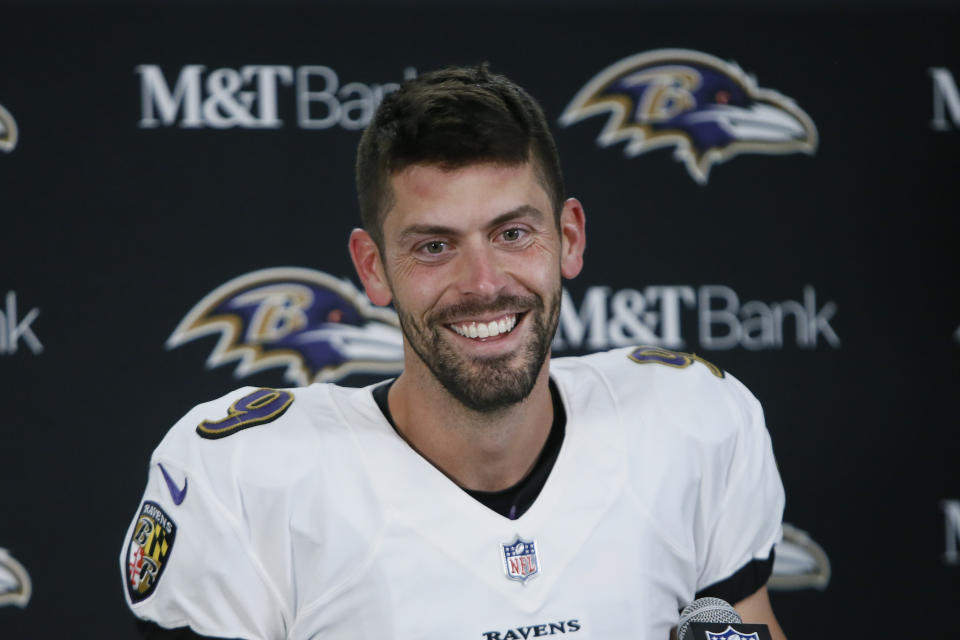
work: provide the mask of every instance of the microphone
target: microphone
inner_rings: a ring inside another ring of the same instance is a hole
[[[762,624],[744,624],[740,616],[730,604],[721,599],[712,597],[704,597],[696,600],[683,609],[678,622],[677,633],[678,640],[772,640],[767,626]]]

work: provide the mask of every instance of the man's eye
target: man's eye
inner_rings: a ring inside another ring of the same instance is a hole
[[[510,241],[514,241],[519,240],[522,236],[522,230],[517,228],[505,230],[502,235],[505,240]]]
[[[423,248],[427,253],[434,254],[438,254],[444,251],[446,247],[446,243],[441,241],[432,241],[425,244]]]

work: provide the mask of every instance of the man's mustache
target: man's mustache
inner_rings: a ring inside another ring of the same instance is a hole
[[[430,321],[445,324],[459,320],[463,320],[472,316],[481,316],[504,312],[523,312],[533,309],[540,310],[544,308],[543,301],[536,295],[527,296],[505,295],[499,297],[492,301],[483,302],[479,301],[465,301],[448,306],[432,315]]]

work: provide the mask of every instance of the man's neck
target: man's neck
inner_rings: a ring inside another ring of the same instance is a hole
[[[549,386],[549,359],[544,364],[532,391],[526,400],[492,413],[478,413],[467,408],[446,391],[431,374],[419,375],[408,368],[400,375],[389,391],[389,408],[399,432],[414,449],[462,487],[475,490],[498,491],[516,484],[532,469],[549,435],[553,419],[553,407]]]

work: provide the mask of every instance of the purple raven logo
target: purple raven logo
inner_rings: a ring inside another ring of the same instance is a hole
[[[0,546],[0,607],[7,605],[14,605],[22,608],[26,606],[31,598],[32,584],[29,575],[24,567],[5,549]]]
[[[772,575],[767,586],[772,590],[796,590],[810,588],[825,590],[830,582],[831,572],[831,565],[827,555],[821,546],[811,538],[807,532],[787,523],[783,523],[783,538],[777,545]]]
[[[773,90],[763,89],[737,65],[701,52],[681,49],[662,49],[637,54],[615,63],[591,79],[572,100],[560,118],[560,125],[566,127],[595,115],[608,114],[608,119],[597,140],[599,146],[606,147],[625,141],[624,155],[631,158],[660,147],[674,147],[676,159],[684,163],[691,177],[700,184],[706,184],[712,166],[742,153],[781,154],[801,152],[813,155],[819,142],[814,121],[789,98]]]
[[[11,152],[16,147],[18,139],[18,130],[17,125],[12,115],[0,104],[0,151]]]
[[[188,312],[165,344],[168,350],[207,335],[220,335],[219,339],[207,361],[207,369],[236,360],[235,376],[239,378],[273,367],[285,367],[285,379],[297,385],[337,380],[351,373],[396,373],[402,369],[402,338],[396,313],[391,309],[376,308],[349,280],[335,278],[323,272],[302,268],[286,267],[260,270],[237,277],[208,294]]]

